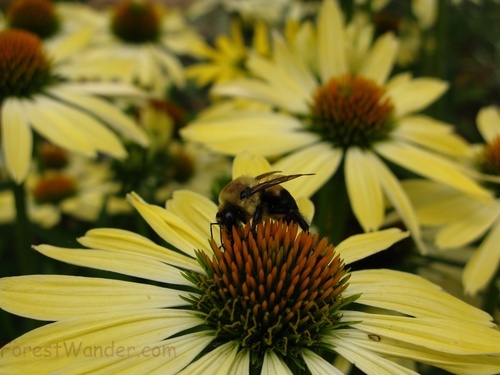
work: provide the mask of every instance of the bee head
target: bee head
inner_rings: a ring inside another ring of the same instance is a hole
[[[247,223],[247,216],[241,208],[236,205],[232,204],[226,204],[217,212],[216,216],[216,220],[221,226],[225,231],[230,231],[232,227],[237,225],[241,223]]]

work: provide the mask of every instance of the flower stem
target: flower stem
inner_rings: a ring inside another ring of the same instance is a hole
[[[32,266],[33,264],[32,259],[30,237],[30,223],[27,214],[26,196],[24,187],[24,183],[18,184],[13,183],[12,188],[15,200],[16,216],[15,229],[17,244],[17,250],[16,255],[19,265],[19,271],[24,275],[32,273]]]

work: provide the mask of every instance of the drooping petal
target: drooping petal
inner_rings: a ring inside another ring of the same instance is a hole
[[[378,38],[363,62],[360,70],[358,73],[359,75],[369,79],[380,85],[384,84],[393,68],[398,48],[398,41],[392,33],[387,33]]]
[[[330,144],[324,142],[320,142],[292,153],[282,158],[271,166],[271,170],[275,170],[286,171],[287,174],[314,173],[314,176],[309,176],[290,181],[286,183],[286,187],[294,197],[303,196],[310,197],[329,180],[336,171],[342,159],[343,151],[337,148],[332,148]]]
[[[176,215],[158,206],[146,203],[135,193],[131,193],[126,196],[141,215],[160,237],[178,249],[195,258],[195,250],[200,249],[208,250],[208,238],[201,235],[192,228],[183,220]]]
[[[440,287],[416,275],[404,272],[383,269],[363,270],[351,272],[349,283],[345,296],[354,295],[359,293],[362,295],[355,301],[361,304],[399,312],[403,314],[417,317],[438,318],[447,318],[460,320],[486,327],[492,327],[491,316],[484,312],[443,291]]]
[[[367,154],[357,147],[351,147],[346,151],[345,162],[345,177],[347,189],[353,212],[363,228],[366,232],[376,230],[381,226],[384,215],[384,205],[381,187],[368,158]]]
[[[480,245],[475,251],[471,258],[464,268],[462,280],[465,288],[465,292],[470,295],[474,295],[480,290],[484,289],[495,275],[500,263],[500,250],[499,246],[500,240],[500,222],[497,220],[490,232]]]
[[[85,246],[92,248],[100,249],[112,252],[125,252],[138,255],[144,257],[152,258],[180,268],[200,272],[201,268],[195,259],[183,255],[164,247],[158,245],[146,238],[135,233],[120,229],[101,228],[89,230],[83,237],[78,238],[78,242]]]
[[[1,117],[0,121],[1,127],[1,138],[3,155],[6,166],[10,174],[16,183],[20,183],[24,181],[29,171],[31,160],[33,144],[33,140],[32,131],[24,114],[19,100],[13,97],[4,99],[2,104],[0,104]]]
[[[339,253],[345,264],[349,264],[361,259],[365,258],[378,252],[386,249],[395,243],[407,237],[408,237],[408,232],[404,232],[396,228],[392,228],[388,229],[355,235],[349,237],[337,245],[335,249]]]
[[[306,364],[309,371],[314,375],[325,375],[329,374],[336,375],[342,375],[343,373],[338,369],[330,363],[323,358],[312,351],[305,348],[302,352],[302,357]]]
[[[188,366],[182,371],[177,374],[180,375],[193,375],[216,374],[229,374],[229,370],[236,357],[239,347],[239,343],[235,341],[230,341],[217,347],[204,355]]]
[[[185,278],[181,275],[180,270],[156,260],[141,255],[137,255],[123,252],[119,253],[102,250],[90,249],[81,249],[61,248],[48,245],[35,246],[36,250],[49,257],[72,264],[119,273],[127,275],[160,282],[191,286],[193,285]]]
[[[345,55],[344,34],[344,28],[343,24],[342,13],[336,1],[330,0],[324,0],[321,6],[317,23],[317,29],[318,45],[317,47],[319,72],[322,83],[326,83],[330,78],[346,73],[348,69],[347,64],[347,59]]]
[[[496,355],[500,354],[500,331],[463,320],[451,319],[447,317],[439,318],[414,318],[410,317],[367,313],[356,311],[342,311],[344,320],[357,322],[355,328],[379,335],[425,347],[437,351],[458,355],[480,355],[489,354]]]
[[[500,135],[500,113],[497,107],[493,106],[489,106],[481,109],[478,114],[476,120],[478,129],[480,132],[484,140],[488,143],[490,143],[496,138]]]
[[[149,285],[110,279],[55,275],[29,275],[31,276],[7,277],[0,280],[0,304],[1,308],[14,314],[40,320],[57,320],[89,314],[99,314],[123,311],[142,310],[186,305],[179,295],[187,295],[187,293]]]
[[[487,202],[492,202],[492,198],[489,192],[485,189],[479,186],[478,184],[461,172],[460,167],[443,157],[405,143],[394,140],[390,142],[383,142],[379,143],[374,146],[376,152],[394,163],[399,165],[409,170],[428,178],[448,185],[472,195]]]

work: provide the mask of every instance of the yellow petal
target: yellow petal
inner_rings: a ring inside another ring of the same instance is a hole
[[[199,234],[203,238],[209,239],[210,233],[210,224],[215,222],[217,207],[211,200],[199,194],[186,190],[178,190],[173,193],[172,198],[167,201],[166,206],[167,210],[171,212],[181,219],[191,228]]]
[[[50,56],[56,64],[62,61],[67,59],[72,56],[76,53],[81,50],[87,45],[91,38],[94,31],[92,27],[87,27],[71,34],[70,36],[66,37],[60,42],[54,45],[50,52]]]
[[[438,232],[435,239],[436,245],[440,248],[452,248],[467,245],[482,236],[491,226],[500,215],[500,204],[496,203],[494,205],[476,204],[475,209],[468,212],[467,215],[461,216],[455,216],[455,220],[443,226]]]
[[[372,80],[378,84],[383,85],[393,68],[398,48],[398,41],[392,33],[387,33],[380,37],[379,37],[362,63],[362,66],[358,74],[364,77]]]
[[[367,154],[357,147],[351,147],[346,151],[345,162],[345,177],[347,190],[353,211],[356,217],[365,231],[372,231],[377,229],[381,226],[384,215],[384,205],[382,191],[376,175],[371,167]]]
[[[454,133],[453,126],[426,116],[420,115],[415,115],[411,116],[407,116],[398,121],[398,125],[392,134],[396,138],[422,146],[436,151],[442,153],[461,156],[471,156],[470,148],[467,142],[461,137]]]
[[[307,103],[293,95],[294,94],[284,87],[277,85],[272,85],[266,82],[254,79],[240,78],[228,82],[222,83],[214,87],[210,93],[214,95],[243,97],[268,103],[279,108],[284,109],[293,113],[308,113],[308,108]]]
[[[2,149],[6,167],[15,182],[19,184],[24,181],[29,171],[31,160],[33,143],[32,136],[32,132],[22,108],[19,100],[15,98],[5,98],[0,106],[1,115]]]
[[[480,290],[484,289],[494,276],[498,268],[500,260],[500,250],[499,246],[500,240],[500,223],[497,221],[490,232],[480,245],[464,268],[463,277],[463,283],[465,287],[465,292],[470,295],[474,295]]]
[[[65,86],[60,86],[55,89],[50,90],[50,94],[83,109],[105,121],[111,126],[128,138],[144,147],[148,144],[148,139],[146,134],[135,122],[116,106],[105,100],[100,98],[91,96],[75,89],[74,86],[67,85]]]
[[[299,178],[286,183],[286,187],[294,197],[304,196],[309,198],[326,183],[336,171],[342,159],[343,153],[342,149],[332,148],[330,144],[324,142],[320,142],[292,153],[282,158],[271,166],[271,170],[279,170],[287,174],[314,173],[314,176],[308,176]]]
[[[408,236],[408,232],[402,232],[400,229],[394,228],[368,233],[359,234],[349,237],[336,246],[336,250],[347,265],[358,260],[363,259],[378,252],[386,249],[395,243]]]
[[[187,295],[186,293],[155,286],[117,280],[56,275],[32,275],[28,276],[10,277],[0,279],[0,304],[1,308],[12,313],[40,320],[58,320],[70,317],[88,314],[99,314],[122,311],[143,310],[153,308],[160,308],[184,305],[186,303],[178,295]]]
[[[251,176],[255,177],[263,173],[269,172],[272,170],[270,165],[266,158],[262,156],[248,153],[249,152],[244,152],[239,154],[234,158],[232,168],[232,174],[233,180],[241,176]],[[283,170],[279,170],[280,172]]]
[[[280,155],[317,142],[320,137],[312,133],[297,131],[303,128],[302,123],[293,117],[281,114],[261,111],[240,111],[232,112],[218,118],[211,117],[210,120],[191,123],[181,131],[181,135],[188,140],[205,144],[210,148],[221,153],[236,155],[244,151],[269,157]]]
[[[347,72],[347,60],[345,55],[344,34],[344,28],[343,24],[342,13],[336,1],[330,0],[324,0],[321,6],[317,22],[317,27],[318,47],[317,45],[319,71],[321,82],[325,83],[331,78],[335,76],[341,75]]]
[[[401,219],[409,230],[418,247],[421,252],[425,252],[425,246],[421,240],[420,228],[415,211],[403,189],[399,182],[389,169],[373,152],[368,155],[374,171],[384,192],[398,213]]]
[[[74,124],[60,114],[54,106],[52,105],[53,101],[44,96],[39,96],[30,101],[24,101],[23,105],[25,113],[28,115],[29,121],[34,129],[44,137],[56,145],[69,150],[80,153],[88,157],[96,157],[96,149],[92,146],[87,138]]]
[[[408,80],[396,86],[392,81],[392,85],[388,87],[387,93],[395,106],[396,117],[400,118],[407,114],[416,112],[422,110],[435,101],[447,90],[448,86],[447,82],[432,78],[416,78],[418,79]]]
[[[409,170],[433,180],[446,184],[474,196],[478,199],[481,199],[486,202],[492,202],[492,198],[489,192],[464,174],[461,171],[459,166],[444,158],[422,149],[397,141],[383,142],[374,145],[376,152],[391,161]]]
[[[48,245],[35,246],[36,250],[47,256],[67,263],[104,270],[155,281],[182,285],[193,286],[193,284],[183,277],[178,269],[148,257],[123,252],[119,253],[101,250],[89,249],[82,249],[60,248]]]
[[[487,143],[491,143],[496,138],[500,135],[500,112],[496,106],[490,106],[481,109],[478,114],[476,120],[478,128],[483,138]]]
[[[176,248],[195,258],[195,250],[199,249],[204,250],[208,250],[208,237],[202,236],[191,227],[183,220],[176,215],[158,206],[149,204],[145,202],[135,193],[131,193],[126,196],[134,207],[159,236]],[[209,227],[209,223],[205,224]]]

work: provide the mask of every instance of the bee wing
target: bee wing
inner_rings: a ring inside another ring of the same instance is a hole
[[[310,175],[314,174],[295,174],[293,175],[280,175],[274,176],[268,180],[260,183],[250,188],[246,189],[242,192],[242,198],[247,198],[259,192],[267,189],[271,187],[291,180],[297,178],[301,176]],[[278,172],[279,171],[271,171],[273,172],[268,172],[255,177],[257,181],[261,180]]]

